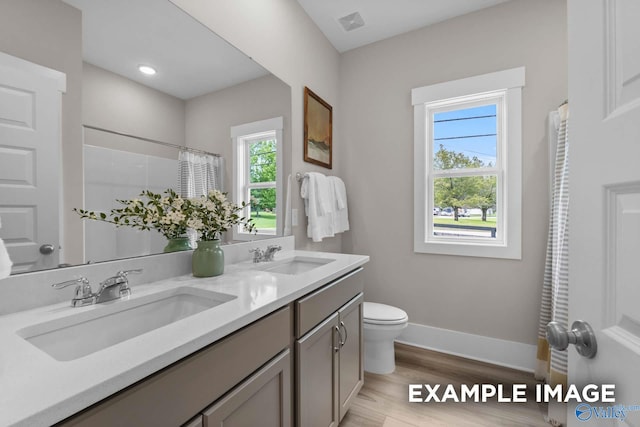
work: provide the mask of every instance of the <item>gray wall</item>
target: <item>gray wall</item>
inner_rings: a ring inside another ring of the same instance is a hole
[[[370,254],[371,261],[365,270],[366,300],[396,305],[408,311],[410,322],[535,345],[548,222],[548,165],[546,131],[548,113],[567,98],[567,61],[566,6],[563,0],[516,0],[347,52],[341,57],[340,92],[342,138],[340,142],[341,172],[349,190],[349,205],[352,230],[342,239],[345,252]],[[523,95],[523,261],[421,254],[413,253],[413,112],[410,96],[411,88],[512,68],[526,66],[526,84]]]
[[[62,151],[64,195],[64,206],[82,206],[83,195],[82,180],[82,129],[81,124],[82,72],[81,14],[77,9],[58,1],[24,0],[3,0],[0,6],[0,51],[65,73],[67,78],[67,91],[62,97]],[[69,209],[65,209],[63,214],[64,230],[63,240],[65,257],[65,262],[77,263],[82,261],[83,251],[82,243],[70,237],[82,234],[82,223],[78,216]]]
[[[291,88],[273,75],[268,75],[225,89],[190,99],[186,103],[185,108],[186,142],[188,146],[221,154],[226,160],[226,169],[225,182],[227,192],[231,189],[233,165],[232,146],[230,136],[230,128],[237,125],[282,116],[284,120],[284,142],[283,146],[285,155],[284,172],[290,173],[291,165],[291,131]]]
[[[89,63],[84,63],[83,74],[83,100],[82,111],[84,124],[179,145],[185,145],[185,104],[183,100],[143,85],[96,66]],[[92,142],[84,140],[87,144]]]
[[[170,0],[257,62],[291,87],[291,124],[292,146],[290,154],[292,172],[318,171],[327,174],[339,175],[344,161],[334,150],[334,169],[330,170],[303,162],[303,86],[307,86],[333,106],[333,124],[334,148],[343,143],[341,139],[341,115],[338,97],[338,85],[340,56],[305,12],[296,0],[271,0],[267,2],[251,0],[221,0],[206,2],[198,0]],[[303,202],[299,195],[292,199],[292,208],[299,210],[299,226],[293,228],[297,249],[304,249],[341,252],[343,234],[314,244],[306,236],[306,221]],[[298,195],[300,187],[295,181],[291,193]]]

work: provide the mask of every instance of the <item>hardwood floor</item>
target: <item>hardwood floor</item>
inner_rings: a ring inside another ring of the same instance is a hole
[[[535,402],[533,391],[536,383],[532,374],[516,370],[400,344],[396,344],[396,371],[389,375],[380,375],[365,373],[365,384],[348,413],[340,424],[340,427],[362,427],[474,426],[534,426],[549,427],[542,417],[547,408]],[[527,403],[499,403],[494,399],[485,403],[409,403],[408,396],[409,384],[442,384],[441,390],[448,384],[454,384],[457,390],[460,384],[472,385],[477,384],[504,384],[505,390],[511,390],[511,384],[527,384]]]

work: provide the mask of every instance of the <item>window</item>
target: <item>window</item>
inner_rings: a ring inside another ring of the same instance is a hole
[[[414,252],[521,259],[521,91],[524,84],[524,67],[413,89],[415,174],[414,191]]]
[[[234,240],[248,240],[271,237],[282,234],[283,223],[282,182],[282,137],[283,121],[281,117],[232,127],[231,134],[234,150],[233,160],[234,164],[234,202],[238,204],[246,203],[247,207],[243,215],[252,218],[256,226],[257,234],[248,233],[241,226],[234,228],[233,235]]]

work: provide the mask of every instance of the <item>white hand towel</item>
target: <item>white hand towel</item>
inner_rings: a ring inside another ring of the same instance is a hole
[[[323,216],[332,213],[334,204],[333,201],[333,190],[330,182],[324,174],[311,172],[307,174],[311,183],[315,186],[315,201],[318,213]]]
[[[328,178],[334,192],[336,207],[333,218],[333,229],[334,233],[340,233],[349,230],[348,211],[346,189],[345,185],[342,179],[338,177],[332,176]]]
[[[315,242],[320,242],[324,237],[334,237],[333,224],[333,207],[335,203],[332,189],[324,175],[317,173],[306,173],[301,188],[301,195],[304,199],[305,205],[305,212],[308,218],[307,236]]]
[[[0,239],[0,279],[8,277],[11,273],[12,264],[7,250],[2,239]],[[0,223],[0,229],[1,227],[1,221]]]
[[[283,233],[286,237],[291,234],[291,178],[292,178],[290,173],[287,178],[286,185],[285,208],[285,212],[284,229]]]
[[[338,210],[347,209],[347,203],[346,188],[344,183],[342,179],[338,177],[334,176],[330,176],[329,179],[332,184],[335,195],[337,208]]]

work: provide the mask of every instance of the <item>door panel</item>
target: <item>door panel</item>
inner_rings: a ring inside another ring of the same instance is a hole
[[[607,113],[611,114],[621,107],[637,104],[640,94],[640,48],[640,40],[637,36],[637,20],[640,15],[640,3],[635,0],[606,0],[604,7],[605,13],[603,17],[604,22],[605,52],[605,63],[607,72],[605,85],[606,95],[608,100]]]
[[[569,132],[571,177],[569,283],[570,305],[570,323],[577,319],[589,322],[594,328],[598,343],[598,354],[592,359],[581,358],[573,348],[569,348],[569,383],[580,385],[589,384],[616,384],[616,405],[640,405],[640,289],[637,270],[640,250],[640,111],[640,28],[636,23],[640,12],[640,3],[633,0],[603,0],[595,1],[569,0],[569,97],[570,107]],[[568,426],[578,426],[591,414],[590,425],[640,425],[640,411],[628,412],[625,420],[601,419],[591,412],[584,413],[585,407],[576,412],[576,403],[567,404]]]
[[[364,382],[364,368],[363,357],[364,353],[363,344],[363,293],[352,300],[339,310],[340,321],[340,325],[343,335],[344,344],[341,347],[339,353],[339,387],[340,409],[340,421],[345,416],[353,400],[357,395]]]
[[[337,427],[339,422],[338,397],[338,354],[335,350],[339,344],[336,338],[339,324],[337,312],[296,342],[296,388],[298,392],[297,399],[297,425],[307,427]]]
[[[248,379],[236,387],[229,394],[203,413],[204,427],[241,427],[250,426],[273,427],[289,427],[291,423],[291,383],[290,372],[291,366],[289,350],[286,350]]]
[[[59,171],[61,93],[64,89],[64,74],[0,53],[0,218],[2,225],[0,236],[4,241],[13,263],[12,273],[55,267],[59,264]],[[51,244],[55,250],[50,254],[39,253],[42,244]]]

